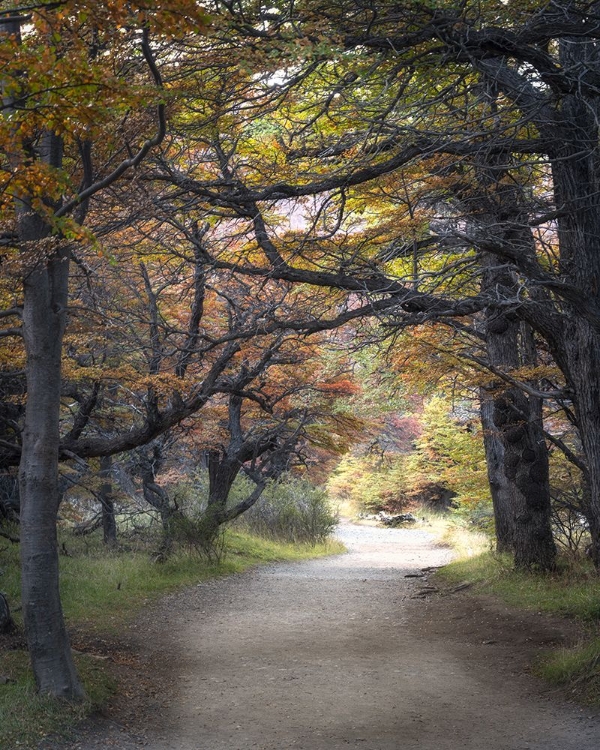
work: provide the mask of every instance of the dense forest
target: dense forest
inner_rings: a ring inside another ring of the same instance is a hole
[[[600,7],[582,0],[454,2],[276,1],[267,5],[242,1],[4,2],[0,11],[0,188],[0,535],[21,541],[23,620],[39,690],[75,699],[83,692],[73,664],[59,596],[57,522],[74,524],[81,534],[101,525],[106,545],[117,544],[120,519],[151,512],[163,530],[159,556],[164,558],[189,523],[208,550],[222,527],[248,511],[282,476],[324,487],[356,512],[401,512],[423,503],[453,511],[494,535],[496,546],[523,569],[553,570],[558,546],[576,547],[583,538],[596,568],[600,565],[600,177],[598,122],[600,110]],[[205,500],[197,517],[187,518],[186,497],[201,492]]]

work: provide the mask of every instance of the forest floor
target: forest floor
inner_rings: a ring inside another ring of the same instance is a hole
[[[111,659],[121,678],[121,692],[105,714],[89,721],[70,742],[43,741],[43,750],[139,750],[337,750],[355,748],[368,750],[597,750],[600,727],[599,712],[574,704],[527,673],[530,664],[544,648],[576,640],[580,635],[575,623],[532,613],[516,612],[490,599],[472,596],[460,587],[428,591],[427,568],[443,565],[451,556],[424,531],[380,528],[342,524],[339,534],[349,550],[348,554],[297,563],[273,564],[223,579],[211,580],[167,597],[143,614],[116,643],[86,643],[83,648]]]

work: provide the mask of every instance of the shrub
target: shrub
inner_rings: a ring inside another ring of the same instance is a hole
[[[222,560],[225,553],[225,531],[223,527],[213,526],[206,517],[202,515],[192,518],[179,513],[173,520],[171,526],[171,539],[187,549],[201,553],[210,562],[218,563]]]
[[[581,488],[573,487],[569,489],[557,492],[552,487],[552,522],[554,538],[558,546],[570,555],[579,556],[590,542],[589,525],[584,515],[583,508],[583,498]]]
[[[305,480],[286,476],[277,481],[269,483],[259,501],[237,521],[250,531],[271,538],[293,542],[305,542],[313,545],[325,541],[332,533],[339,519],[338,514],[332,507],[325,491],[315,487]]]

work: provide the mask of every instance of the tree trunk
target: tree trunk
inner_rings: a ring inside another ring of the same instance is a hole
[[[21,538],[21,591],[25,630],[35,681],[40,692],[72,700],[82,700],[84,692],[76,673],[62,610],[59,589],[57,518],[60,495],[58,476],[59,425],[61,389],[61,356],[67,309],[69,268],[69,251],[63,244],[53,248],[50,244],[50,228],[32,206],[28,198],[15,197],[15,211],[18,239],[25,266],[22,329],[25,344],[27,397],[19,471]],[[59,170],[62,165],[62,138],[46,131],[39,139],[39,161]],[[11,36],[20,44],[20,25],[28,20],[24,17],[15,17],[0,25],[0,34]],[[12,91],[8,96],[1,80],[5,115],[13,109]],[[7,155],[10,167],[18,171],[23,156],[22,152]]]
[[[513,498],[510,485],[504,471],[504,448],[502,440],[494,421],[494,399],[483,387],[480,391],[480,415],[483,431],[487,470],[493,506],[496,541],[496,551],[500,553],[514,553],[514,525]]]
[[[556,205],[562,211],[557,221],[560,247],[560,269],[566,281],[577,289],[582,299],[592,307],[600,308],[600,171],[597,154],[599,102],[574,93],[562,99],[560,111],[562,126],[552,158],[552,164]],[[566,354],[570,379],[574,392],[575,411],[589,474],[589,500],[586,508],[592,539],[591,555],[596,567],[600,569],[600,334],[596,326],[577,311],[575,302],[567,307],[567,320],[562,343]],[[597,42],[586,39],[565,39],[560,46],[561,64],[572,69],[597,70],[600,60]]]
[[[174,531],[173,527],[175,519],[181,516],[181,511],[171,503],[168,492],[155,481],[164,463],[164,456],[166,435],[151,445],[138,451],[139,463],[138,470],[142,480],[142,487],[144,499],[159,512],[163,531],[162,541],[156,560],[166,560],[172,550]]]
[[[155,482],[154,476],[151,477],[143,476],[143,491],[144,499],[154,508],[159,512],[165,540],[172,536],[172,521],[178,512],[177,508],[172,506],[167,491]]]
[[[241,468],[238,461],[229,459],[217,450],[211,450],[208,455],[209,493],[207,507],[202,519],[207,527],[207,531],[214,534],[227,519],[226,514],[227,503],[232,486]]]
[[[100,460],[100,475],[102,478],[102,482],[100,486],[99,496],[101,505],[102,515],[103,540],[106,545],[113,547],[117,545],[117,530],[112,491],[111,471],[112,469],[112,456],[103,456]]]
[[[556,550],[552,534],[548,454],[542,430],[542,404],[540,400],[525,394],[520,388],[508,387],[500,381],[492,384],[499,392],[493,399],[493,420],[502,442],[503,463],[502,472],[506,480],[502,493],[496,492],[495,502],[503,504],[497,522],[510,539],[516,566],[521,568],[554,569]],[[491,311],[487,313],[486,330],[486,344],[489,362],[492,366],[507,372],[526,364],[532,365],[529,337],[530,332],[526,323],[520,321],[514,313]],[[488,255],[484,260],[484,289],[494,288],[503,298],[510,299],[514,296],[515,281],[511,272],[504,266],[499,267],[496,259]]]
[[[24,285],[23,329],[27,356],[27,400],[20,467],[22,596],[25,630],[36,683],[40,692],[73,700],[83,699],[84,692],[76,674],[63,615],[59,591],[58,546],[56,525],[60,496],[58,484],[59,416],[60,411],[62,342],[66,318],[69,265],[67,252],[57,251],[51,259],[39,261],[36,267],[26,278]],[[32,244],[47,236],[47,229],[39,217],[25,207],[20,218],[21,242]]]
[[[209,451],[208,459],[209,479],[209,495],[208,504],[203,519],[209,532],[214,536],[221,525],[232,521],[251,508],[259,499],[266,485],[266,478],[255,478],[255,488],[246,498],[232,507],[227,508],[227,503],[232,486],[241,469],[241,464],[238,459],[224,456],[217,451]]]
[[[587,467],[587,477],[589,484],[589,491],[584,494],[584,513],[589,523],[591,538],[590,554],[596,568],[600,569],[600,337],[585,320],[577,320],[567,327],[568,339],[565,343],[569,358],[572,381],[575,388],[575,410]]]
[[[513,486],[514,518],[513,543],[516,566],[520,568],[533,568],[550,571],[555,565],[556,550],[551,529],[548,455],[541,429],[541,405],[533,402],[517,389],[509,389],[494,401],[494,421],[502,433],[504,449],[504,468],[507,479]]]

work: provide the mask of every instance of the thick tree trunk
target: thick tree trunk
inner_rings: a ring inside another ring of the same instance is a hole
[[[495,400],[494,420],[503,435],[504,455],[504,467],[507,479],[514,485],[514,516],[513,543],[516,567],[549,570],[554,569],[556,552],[551,529],[548,455],[541,428],[541,407],[516,389],[511,389]]]
[[[567,329],[570,335],[565,343],[569,357],[572,380],[576,391],[575,408],[587,468],[588,490],[584,496],[584,513],[590,526],[591,542],[590,553],[596,567],[600,570],[600,336],[585,320],[576,320]]]
[[[599,107],[597,99],[587,100],[581,95],[574,94],[564,98],[560,110],[563,125],[560,139],[552,160],[556,205],[562,211],[558,220],[561,271],[566,281],[571,283],[590,306],[600,308],[600,170],[597,157]],[[570,382],[574,390],[574,406],[588,469],[589,495],[586,510],[592,538],[591,554],[596,567],[600,569],[600,335],[596,327],[577,311],[575,301],[568,317],[562,343],[566,353]],[[600,63],[597,41],[583,39],[566,39],[560,45],[561,64],[572,69],[597,70]]]
[[[24,624],[35,680],[40,692],[72,700],[83,699],[84,692],[76,674],[62,610],[59,589],[57,518],[60,495],[58,476],[59,425],[61,388],[61,353],[67,310],[69,267],[68,249],[50,247],[49,227],[27,199],[15,199],[15,214],[19,241],[25,267],[22,328],[25,343],[27,396],[19,471],[21,539],[21,587]],[[56,170],[62,167],[62,138],[47,131],[39,137],[39,160]],[[0,26],[0,34],[11,36],[20,44],[20,27],[27,19],[17,17]],[[12,92],[8,96],[1,81],[5,115],[13,108]],[[16,171],[20,166],[22,153],[7,154],[9,163]]]
[[[513,551],[516,567],[550,570],[555,566],[556,548],[552,537],[548,453],[542,430],[542,405],[540,400],[526,394],[520,389],[497,382],[493,384],[500,393],[493,398],[493,420],[502,443],[502,468],[496,471],[496,481],[502,472],[507,483],[500,482],[503,492],[496,491],[495,504],[501,504],[497,522]],[[514,313],[494,311],[488,313],[486,324],[486,343],[489,361],[492,366],[508,372],[523,365],[531,365],[530,331],[527,325],[519,320]],[[484,288],[495,288],[496,292],[508,299],[513,297],[515,283],[511,272],[503,266],[499,267],[496,259],[488,256],[484,262]]]
[[[209,451],[208,456],[209,484],[209,497],[207,507],[203,519],[207,531],[214,536],[222,525],[232,521],[251,508],[259,499],[266,485],[266,481],[256,480],[256,485],[253,491],[243,500],[228,509],[227,504],[233,484],[241,469],[241,462],[236,458],[225,457],[217,451]]]
[[[222,524],[226,522],[227,503],[232,486],[241,468],[238,461],[228,459],[217,450],[209,451],[208,458],[209,492],[207,507],[204,514],[203,519],[208,531],[215,533]]]
[[[564,309],[564,327],[559,341],[555,343],[555,355],[573,391],[573,404],[586,461],[589,492],[585,510],[589,522],[592,539],[592,557],[596,566],[600,569],[600,336],[598,329],[600,302],[600,171],[597,151],[600,108],[597,98],[577,88],[559,99],[550,151],[556,206],[559,212],[557,221],[560,256],[559,270],[564,289],[575,289]],[[560,63],[564,70],[599,70],[600,60],[597,41],[580,37],[562,39],[559,44]],[[583,313],[580,303],[585,303]]]
[[[36,269],[27,276],[24,287],[23,327],[27,356],[27,402],[20,468],[22,595],[25,629],[35,678],[39,691],[74,701],[83,698],[84,692],[76,674],[64,621],[59,591],[58,551],[56,524],[60,496],[58,482],[59,414],[60,409],[62,341],[66,318],[67,292],[69,266],[67,254],[57,253],[50,261],[40,261]],[[38,217],[31,213],[22,217],[22,241],[36,241],[45,235],[45,229]]]
[[[480,392],[480,415],[483,431],[487,470],[493,506],[496,540],[496,551],[500,553],[514,553],[514,526],[513,495],[511,491],[511,487],[504,470],[504,446],[499,432],[494,421],[494,402],[493,398],[483,387]]]

